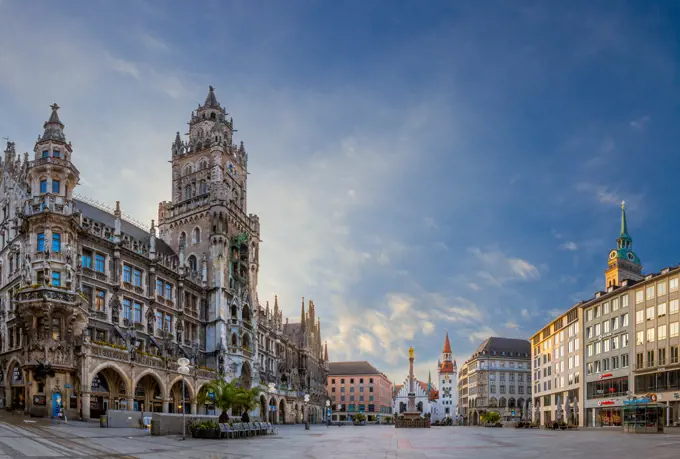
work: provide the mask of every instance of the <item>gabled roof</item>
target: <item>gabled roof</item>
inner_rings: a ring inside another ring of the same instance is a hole
[[[496,337],[491,337],[484,341],[477,350],[476,353],[488,355],[524,357],[530,357],[531,353],[530,342],[524,339],[520,339]]]

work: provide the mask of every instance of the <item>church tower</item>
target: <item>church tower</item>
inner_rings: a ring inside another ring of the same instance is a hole
[[[642,266],[639,258],[633,251],[632,244],[633,242],[631,237],[628,233],[625,209],[625,202],[622,202],[621,209],[621,223],[620,234],[617,240],[617,247],[609,253],[608,267],[605,272],[606,286],[608,288],[621,285],[622,281],[627,279],[637,281],[643,279],[642,270]]]
[[[456,396],[457,372],[457,368],[456,363],[453,357],[449,337],[447,331],[442,352],[438,373],[440,389],[439,393],[437,412],[439,420],[449,417],[455,422],[457,394]]]
[[[220,362],[232,361],[235,375],[249,381],[256,377],[251,360],[257,349],[257,338],[252,334],[258,309],[256,292],[259,267],[259,219],[257,215],[247,214],[247,155],[242,141],[237,145],[233,142],[234,124],[225,109],[217,99],[214,88],[210,86],[204,103],[191,113],[187,141],[177,132],[171,147],[172,179],[172,200],[159,203],[158,221],[159,237],[177,254],[180,270],[184,277],[201,284],[209,293],[204,301],[209,325],[206,329],[206,349],[217,357],[216,367],[224,368]]]

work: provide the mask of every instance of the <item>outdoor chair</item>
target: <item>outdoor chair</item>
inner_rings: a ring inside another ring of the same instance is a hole
[[[219,423],[218,425],[220,430],[220,438],[227,438],[228,433],[228,429],[227,425],[223,423]]]
[[[260,431],[262,435],[266,435],[268,430],[267,426],[265,422],[259,422]]]
[[[246,435],[246,433],[244,429],[243,428],[241,423],[235,423],[231,426],[234,430],[236,437],[239,438]]]
[[[256,426],[255,422],[249,422],[251,423],[246,423],[251,435],[251,436],[255,436],[259,434],[259,430],[258,426]]]

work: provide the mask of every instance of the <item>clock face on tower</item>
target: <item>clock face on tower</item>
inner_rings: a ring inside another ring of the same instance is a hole
[[[616,250],[612,250],[610,253],[609,258],[612,259],[616,258],[616,254],[617,254]]]
[[[635,256],[634,258],[633,252],[632,254],[630,251],[627,255],[628,260],[633,261],[634,261]]]
[[[446,387],[448,388],[443,388],[443,395],[446,397],[450,397],[451,393],[451,388],[450,388]]]

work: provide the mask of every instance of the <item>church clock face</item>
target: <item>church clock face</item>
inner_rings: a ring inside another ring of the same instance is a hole
[[[451,395],[451,388],[450,388],[446,387],[448,388],[443,388],[443,395],[446,397],[450,397]]]
[[[609,256],[610,259],[612,259],[616,258],[616,251],[614,250],[612,250]]]
[[[634,257],[633,253],[629,252],[627,255],[628,260],[633,261],[634,261]]]

